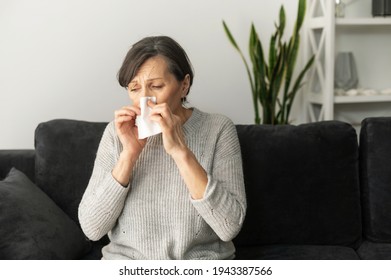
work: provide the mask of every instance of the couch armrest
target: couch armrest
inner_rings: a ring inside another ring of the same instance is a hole
[[[390,202],[391,198],[391,145],[390,141],[391,135],[391,117],[371,117],[363,120],[360,132],[360,179],[364,229],[364,238],[372,242],[387,243],[391,243],[391,206]]]
[[[0,179],[4,178],[8,173],[11,168],[14,167],[25,173],[34,183],[35,179],[35,150],[31,149],[27,149],[25,150],[0,150]]]

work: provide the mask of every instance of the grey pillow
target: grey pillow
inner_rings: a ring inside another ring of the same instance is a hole
[[[77,224],[72,220],[40,189],[31,182],[25,174],[13,167],[6,178],[0,182],[0,259],[77,259],[81,257],[90,250],[90,244]]]

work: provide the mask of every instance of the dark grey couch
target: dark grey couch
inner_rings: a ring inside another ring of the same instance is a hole
[[[243,158],[243,165],[248,204],[248,209],[243,229],[234,240],[238,259],[391,259],[391,118],[369,118],[363,121],[359,145],[355,130],[348,124],[336,121],[321,122],[296,126],[237,125]],[[80,229],[77,214],[77,209],[92,170],[96,151],[106,123],[98,123],[70,120],[55,120],[39,124],[35,134],[35,150],[0,150],[0,178],[5,178],[0,184],[0,259],[100,259],[102,246],[108,242],[107,236],[96,243],[87,240]]]

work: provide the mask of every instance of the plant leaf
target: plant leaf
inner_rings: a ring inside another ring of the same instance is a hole
[[[295,29],[294,33],[298,34],[304,21],[305,14],[306,8],[306,0],[299,0],[298,7],[296,23],[295,25]]]
[[[303,86],[302,81],[307,71],[309,70],[313,63],[315,59],[315,55],[313,55],[309,60],[296,79],[296,80],[292,89],[288,96],[288,101],[286,107],[286,124],[288,121],[288,119],[287,119],[290,113],[290,110],[292,106],[294,99],[298,91],[301,88],[302,84]]]
[[[276,63],[277,57],[276,59],[277,53],[276,41],[277,39],[278,34],[277,32],[270,38],[269,49],[269,69],[274,69]],[[270,81],[271,76],[268,76],[268,77]],[[268,74],[271,75],[271,73]]]
[[[229,40],[236,50],[240,51],[239,47],[236,42],[229,29],[224,20],[222,21],[225,32]]]
[[[280,35],[281,38],[283,36],[286,24],[286,21],[285,10],[283,6],[281,6],[279,16],[279,26],[278,28]]]

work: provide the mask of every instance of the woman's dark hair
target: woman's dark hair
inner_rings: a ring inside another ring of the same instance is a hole
[[[122,87],[127,88],[129,84],[137,73],[140,67],[147,59],[160,55],[165,58],[170,72],[175,76],[178,81],[183,81],[186,75],[189,74],[190,78],[190,84],[188,92],[185,94],[187,95],[193,82],[194,75],[191,63],[185,51],[176,41],[169,37],[165,36],[153,36],[151,37],[147,37],[134,44],[128,52],[118,73],[118,79],[119,83]],[[185,97],[183,101],[186,101]]]

